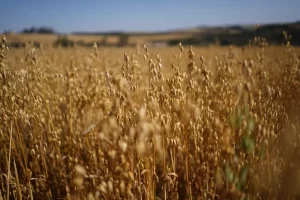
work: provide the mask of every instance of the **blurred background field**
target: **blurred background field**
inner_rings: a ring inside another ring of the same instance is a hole
[[[135,46],[138,44],[147,44],[151,46],[176,46],[180,41],[183,45],[204,46],[215,45],[226,46],[230,45],[241,46],[246,46],[253,37],[262,37],[269,41],[270,44],[275,45],[280,45],[283,43],[284,39],[282,35],[283,31],[286,31],[293,36],[292,45],[300,46],[300,25],[298,21],[294,23],[278,24],[269,24],[256,27],[255,23],[251,26],[227,26],[204,28],[184,29],[176,31],[155,32],[151,33],[127,32],[119,32],[93,33],[87,32],[64,34],[58,34],[51,30],[50,28],[48,33],[43,33],[37,28],[32,28],[32,33],[27,33],[31,31],[24,31],[20,33],[7,33],[7,37],[10,42],[9,46],[16,47],[24,47],[26,40],[32,41],[39,45],[42,44],[48,46],[56,45],[59,40],[60,42],[62,37],[70,43],[63,45],[64,46],[70,46],[75,45],[79,46],[92,47],[94,42],[104,46]]]

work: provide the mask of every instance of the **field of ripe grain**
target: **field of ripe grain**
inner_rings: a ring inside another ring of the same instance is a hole
[[[287,36],[285,46],[268,46],[264,39],[258,37],[245,48],[229,47],[205,47],[199,48],[179,45],[178,47],[152,48],[141,46],[134,48],[106,48],[94,46],[94,48],[72,48],[68,49],[45,47],[36,50],[29,42],[25,49],[7,49],[8,38],[2,37],[0,64],[0,199],[143,199],[157,200],[176,199],[300,199],[300,93],[300,48],[291,47]]]
[[[190,30],[192,31],[188,31],[181,33],[156,34],[134,35],[130,35],[128,43],[131,44],[143,44],[150,43],[153,41],[161,41],[175,39],[180,39],[178,38],[184,39],[190,37],[194,34],[201,31],[197,30],[194,31]],[[7,35],[7,40],[10,42],[15,42],[34,41],[39,43],[46,47],[52,46],[55,41],[58,37],[58,35],[56,34],[18,34],[12,33]],[[86,43],[90,43],[103,41],[104,37],[106,39],[106,43],[110,45],[115,45],[117,44],[119,40],[119,36],[113,35],[109,35],[105,36],[101,35],[83,35],[69,34],[71,35],[67,35],[69,40],[76,42],[80,42],[81,41]]]

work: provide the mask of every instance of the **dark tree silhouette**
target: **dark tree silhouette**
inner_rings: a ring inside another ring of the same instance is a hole
[[[51,28],[47,27],[41,27],[39,28],[33,27],[29,28],[25,28],[22,32],[23,33],[31,34],[33,33],[48,34],[52,34],[56,32]]]

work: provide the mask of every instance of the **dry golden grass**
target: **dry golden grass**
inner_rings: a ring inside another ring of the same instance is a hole
[[[300,49],[291,47],[288,43],[289,39],[286,34],[286,45],[281,47],[269,47],[261,37],[246,48],[220,47],[195,48],[191,47],[153,48],[142,46],[135,48],[77,48],[67,49],[47,47],[36,49],[28,43],[25,49],[8,49],[6,45],[8,38],[2,37],[0,64],[0,146],[0,199],[152,199],[300,199],[300,115],[300,63],[299,59]]]
[[[130,36],[129,40],[129,44],[145,44],[154,41],[161,41],[173,39],[182,39],[190,37],[195,33],[192,30],[191,32],[181,33],[174,33],[159,35],[150,35]],[[50,46],[54,43],[58,36],[55,34],[8,34],[6,37],[8,41],[13,42],[20,42],[33,41],[38,42],[44,45],[45,46]],[[75,42],[82,41],[86,43],[92,43],[96,41],[98,42],[102,41],[105,36],[106,39],[108,44],[117,44],[119,40],[119,36],[115,36],[87,35],[68,35],[69,39]]]

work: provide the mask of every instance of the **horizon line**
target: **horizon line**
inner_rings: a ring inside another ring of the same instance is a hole
[[[276,22],[254,23],[227,23],[215,25],[211,24],[203,24],[187,27],[181,27],[162,30],[132,30],[115,30],[93,31],[88,31],[84,30],[80,31],[73,30],[75,31],[62,32],[58,31],[53,28],[49,26],[31,26],[23,28],[22,30],[16,31],[7,30],[2,32],[3,33],[7,32],[8,33],[19,33],[19,34],[26,29],[35,28],[48,28],[53,30],[53,34],[124,34],[129,33],[138,34],[142,34],[149,33],[147,34],[164,33],[177,32],[184,31],[192,29],[211,28],[218,27],[218,28],[234,26],[251,26],[260,25],[264,26],[269,25],[278,25],[291,24],[300,23],[300,19],[298,20],[280,22]]]

